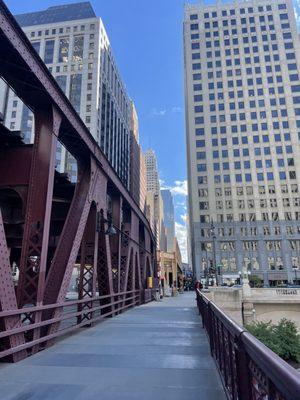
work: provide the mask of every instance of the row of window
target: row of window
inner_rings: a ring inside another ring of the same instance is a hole
[[[237,268],[236,261],[235,257],[224,258],[223,254],[220,261],[222,266],[222,272],[236,272]],[[268,269],[272,271],[280,271],[285,270],[282,257],[268,257],[267,260]],[[244,267],[249,271],[255,271],[260,270],[260,265],[256,257],[245,257],[243,260]],[[293,269],[300,269],[300,256],[294,256],[290,258],[290,264]],[[207,259],[203,258],[201,265],[204,271],[210,267],[212,268],[214,264],[213,259]]]
[[[244,200],[236,200],[235,205],[237,209],[255,209],[255,203],[254,199],[250,199],[246,201]],[[268,200],[266,199],[259,199],[259,208],[278,208],[278,202],[276,198],[272,198]],[[216,209],[219,210],[223,209],[232,210],[234,207],[234,202],[231,200],[225,200],[225,203],[221,200],[217,200],[215,203]],[[282,203],[283,207],[300,207],[300,200],[299,196],[294,198],[283,198]],[[210,210],[209,201],[199,201],[199,210]]]
[[[291,137],[290,133],[286,132],[283,134],[277,133],[273,134],[270,130],[268,135],[263,135],[265,134],[259,135],[255,134],[251,136],[250,135],[246,136],[233,136],[230,141],[227,137],[215,138],[211,139],[212,146],[216,147],[220,145],[222,146],[226,146],[231,143],[232,145],[247,144],[252,143],[256,144],[261,143],[269,143],[272,137],[274,142],[281,142],[285,141],[286,142],[291,141]],[[205,136],[205,128],[195,128],[195,135],[199,137],[200,136]],[[235,125],[231,127],[229,134],[233,134],[238,133],[238,127]],[[217,127],[211,127],[211,134],[216,136],[217,132]],[[196,147],[202,147],[206,144],[200,141],[198,146],[196,143]],[[291,153],[293,151],[288,147],[287,153]],[[239,132],[245,132],[241,128]],[[219,158],[217,154],[214,158]],[[199,153],[199,158],[202,158]]]
[[[238,173],[233,175],[227,174],[218,175],[214,175],[214,183],[217,184],[222,182],[226,184],[233,183],[233,182],[237,183],[257,181],[260,182],[267,180],[268,181],[275,181],[275,176],[274,172],[269,172],[265,173],[261,172],[257,172],[255,180],[253,173],[243,173],[245,174]],[[291,180],[297,180],[296,171],[292,170],[293,171],[275,171],[281,181],[285,181],[288,177]],[[198,185],[207,184],[207,176],[198,176]],[[198,168],[198,172],[206,172],[206,164],[199,164],[202,166]],[[216,172],[219,170],[213,170]]]
[[[234,149],[232,153],[235,159],[242,156],[245,157],[250,157],[250,152],[248,148],[244,148],[242,149]],[[267,147],[262,149],[261,148],[254,148],[254,152],[252,153],[251,157],[256,156],[261,156],[262,154],[262,150],[264,155],[271,155],[271,153],[270,148]],[[283,159],[278,159],[276,164],[280,167],[283,167],[292,165],[292,159],[287,159],[287,162]],[[226,148],[226,150],[222,150],[220,153],[220,157],[225,159],[230,157],[229,156],[229,152]],[[204,151],[198,151],[196,154],[198,160],[205,160],[207,156],[203,155]],[[281,154],[283,153],[283,149],[279,147],[278,147],[277,151]],[[290,151],[290,148],[288,148],[288,151]],[[258,165],[260,165],[259,162]]]
[[[270,35],[274,35],[275,25],[271,24],[267,25],[263,25],[255,26],[257,25],[247,26],[243,26],[238,29],[237,28],[225,29],[219,28],[215,31],[213,25],[210,30],[206,30],[204,34],[198,34],[198,38],[191,37],[191,40],[202,39],[203,37],[207,38],[216,37],[222,37],[222,38],[235,36],[239,35],[244,36],[242,35],[260,34],[265,35],[269,34]],[[282,37],[284,39],[291,37],[290,27],[290,23],[281,23]],[[224,24],[223,27],[228,25]],[[190,36],[195,35],[194,33]],[[273,40],[275,39],[270,39]]]
[[[251,160],[246,160],[242,162],[240,161],[235,161],[230,166],[229,162],[217,163],[213,163],[213,167],[214,171],[219,171],[222,167],[223,171],[232,170],[233,167],[235,170],[247,169],[251,169]],[[290,158],[285,161],[284,159],[278,159],[277,162],[278,167],[294,167],[295,163],[293,158]],[[206,172],[207,168],[207,164],[203,163],[197,165],[197,172]],[[264,162],[264,166],[267,168],[273,168],[273,161],[267,158]],[[255,160],[255,166],[258,170],[263,168],[263,160]],[[272,180],[275,176],[270,172],[268,172],[268,180]],[[214,158],[219,158],[219,155],[214,154]],[[260,179],[262,181],[260,172],[259,174]],[[205,159],[205,157],[202,158]]]
[[[240,141],[238,137],[232,137],[232,144],[234,145],[243,144],[247,144],[252,141],[252,143],[256,144],[261,143],[270,143],[270,135],[253,135],[252,140],[248,140],[252,136],[245,137],[244,135]],[[211,143],[212,147],[218,147],[219,145],[224,146],[228,144],[227,138],[221,138],[220,140],[217,138],[212,138]],[[204,139],[196,139],[196,148],[206,147],[208,145],[208,141]],[[289,154],[293,153],[293,147],[289,144],[285,144],[285,153]],[[275,148],[276,154],[283,154],[283,146],[277,146],[276,144]],[[254,155],[261,155],[262,151],[261,147],[254,147]],[[271,153],[270,147],[263,147],[263,153],[266,155],[270,155]],[[241,150],[239,149],[233,149],[233,155],[238,158],[240,152],[235,150]],[[291,138],[289,132],[284,137],[288,142]],[[282,137],[280,136],[276,136],[276,139],[281,139],[274,142],[278,141],[282,142]],[[199,137],[199,131],[198,134]],[[275,140],[275,134],[274,137]]]
[[[228,91],[228,98],[230,99],[241,98],[245,99],[248,93],[249,98],[250,96],[249,101],[253,101],[251,97],[255,97],[255,92],[259,96],[263,96],[264,90],[263,88],[248,89],[245,93],[241,90],[237,90],[237,86],[234,90]],[[269,95],[273,96],[277,95],[284,94],[284,86],[277,86],[275,92],[275,87],[269,87],[268,91]],[[281,97],[278,99],[270,97],[269,105],[272,107],[279,105],[285,105],[286,103],[285,97]],[[224,92],[220,92],[216,93],[209,93],[208,100],[213,101],[217,100],[219,101],[224,100]],[[195,93],[194,98],[194,102],[199,102],[203,101],[203,96]],[[299,98],[295,97],[294,104],[297,104]],[[200,76],[197,76],[197,79],[201,79],[201,73]],[[255,107],[255,103],[251,103],[252,106]],[[198,88],[200,86],[195,86]],[[262,104],[261,102],[257,104]],[[198,85],[200,84],[195,84]]]
[[[266,122],[255,123],[251,125],[251,131],[254,132],[262,131],[279,130],[280,128],[284,130],[289,128],[289,121],[282,121],[274,120],[271,125]],[[220,123],[244,121],[246,120],[246,116],[245,112],[237,114],[227,114],[210,115],[209,120],[211,124],[215,124]],[[194,121],[196,125],[202,125],[205,123],[204,116],[197,116]],[[257,119],[257,112],[251,113],[251,118]],[[296,120],[296,124],[297,128],[300,128],[300,120]],[[297,100],[297,104],[300,104],[300,96]],[[284,111],[285,117],[288,115]],[[276,104],[276,102],[272,102],[272,104]]]
[[[237,46],[242,43],[242,44],[257,43],[259,41],[257,36],[250,36],[246,35],[248,36],[236,37],[232,37],[229,39],[224,38],[223,43],[225,47],[230,46]],[[270,35],[262,34],[261,37],[261,41],[263,42],[276,41],[277,37],[275,33]],[[212,47],[212,46],[216,47],[220,47],[221,43],[219,39],[212,41],[206,41],[205,45],[206,49]],[[272,44],[272,48],[273,51],[278,50],[278,48],[276,44]],[[217,32],[215,36],[215,38],[219,36]],[[208,38],[211,35],[207,35]],[[270,50],[266,50],[264,51],[268,51]],[[196,43],[191,43],[194,44]]]
[[[273,212],[268,211],[264,212],[261,212],[261,215],[258,221],[256,217],[256,213],[240,213],[235,219],[233,213],[227,214],[217,214],[215,222],[219,223],[230,222],[230,223],[237,222],[247,222],[266,221],[264,222],[271,221],[276,222],[280,221],[279,217],[279,213],[277,211]],[[300,221],[300,212],[296,211],[297,212],[286,211],[283,216],[285,221]],[[200,223],[207,224],[212,222],[212,217],[208,214],[200,214]]]
[[[215,18],[219,16],[225,17],[230,15],[231,16],[235,15],[238,11],[240,15],[249,14],[253,14],[254,12],[258,12],[260,13],[265,11],[268,12],[274,10],[274,11],[281,10],[286,10],[287,8],[286,4],[284,3],[280,3],[276,8],[275,4],[272,9],[272,5],[261,6],[244,8],[236,9],[223,9],[218,15],[218,11],[205,12],[204,15],[204,19]],[[190,20],[197,20],[199,17],[199,15],[194,13],[190,15]]]
[[[216,59],[223,57],[231,57],[232,62],[234,62],[233,56],[239,56],[241,53],[239,48],[235,47],[231,48],[226,48],[221,54],[221,50],[217,50],[211,51],[213,50],[206,51],[205,57],[209,59],[212,58]],[[272,52],[278,52],[278,44],[274,44],[271,46],[267,45],[263,45],[262,49],[265,53]],[[258,51],[257,45],[252,47],[243,47],[243,54],[257,53]],[[200,60],[201,56],[200,52],[192,52],[191,57],[192,55],[192,60]],[[199,50],[201,49],[198,43],[192,43],[192,51]],[[285,43],[285,49],[288,50],[293,49],[293,43]],[[280,65],[281,64],[277,64],[275,68],[279,71],[281,70]],[[273,66],[269,65],[267,71],[268,72],[272,72],[272,67]],[[255,73],[258,73],[260,67],[255,68]],[[213,64],[207,64],[208,68],[212,68]],[[237,75],[241,75],[241,73],[236,72]],[[238,68],[237,71],[241,71]],[[217,77],[223,77],[221,75]],[[249,69],[246,71],[250,71]],[[228,76],[228,70],[227,73]]]
[[[244,237],[247,236],[257,236],[261,233],[265,236],[269,236],[271,235],[278,236],[282,234],[284,230],[282,230],[280,226],[276,226],[272,227],[268,226],[263,226],[261,232],[257,226],[247,227],[244,226],[239,228],[229,227],[217,227],[216,232],[217,237],[226,237],[224,236],[232,237],[236,235]],[[300,235],[300,226],[296,227],[292,226],[286,226],[285,231],[287,235]],[[200,233],[202,237],[212,237],[211,228],[201,228]],[[290,240],[290,245],[292,250],[300,249],[300,241]],[[250,248],[254,248],[254,245],[251,245]]]
[[[248,35],[252,33],[254,34],[258,33],[255,25],[253,26],[243,26],[239,33],[236,28],[228,29],[222,29],[221,32],[224,36],[222,37],[233,36],[240,34],[244,35]],[[292,37],[290,30],[290,25],[287,21],[281,24],[281,30],[284,31],[282,35],[283,39],[288,39]],[[261,32],[268,32],[268,30],[271,32],[275,31],[275,27],[272,23],[268,25],[260,25],[259,27]],[[215,31],[211,30],[205,32],[205,38],[219,37],[219,32],[220,28]],[[190,35],[191,40],[199,40],[201,37],[199,33],[194,33],[194,30]]]
[[[218,28],[221,26],[225,27],[242,25],[251,24],[265,23],[266,21],[273,22],[274,18],[272,14],[267,15],[251,16],[246,17],[242,17],[238,19],[234,18],[218,20],[211,20],[204,23],[204,28],[207,29],[214,28]],[[195,22],[191,22],[190,27],[191,31],[199,30],[199,24]],[[289,18],[287,13],[280,13],[279,16],[280,21],[287,21]]]
[[[253,195],[253,188],[251,185],[246,187],[238,187],[234,190],[237,196],[241,196],[245,195],[249,196]],[[258,186],[258,192],[260,195],[271,194],[276,194],[276,189],[274,185],[264,186]],[[286,184],[283,184],[280,189],[282,194],[292,193],[294,194],[298,193],[298,185],[293,183],[290,187]],[[225,196],[227,197],[232,195],[232,188],[227,187],[223,189],[221,188],[215,188],[215,196],[218,197]],[[208,189],[206,188],[198,189],[199,197],[208,197]]]
[[[83,32],[87,29],[85,25],[79,25],[81,26],[65,27],[57,28],[34,31],[30,31],[30,37],[32,38],[36,37],[40,37],[43,35],[47,36],[51,35],[62,34],[66,34],[71,33],[71,31],[75,33],[81,31],[79,32]],[[90,31],[95,29],[95,24],[90,24],[89,27]]]
[[[243,63],[241,57],[233,59],[235,58],[226,59],[222,66],[221,60],[209,61],[206,62],[206,69],[210,70],[223,67],[223,71],[225,67],[239,66]],[[260,56],[254,56],[250,57],[244,57],[244,63],[248,65],[260,64]],[[284,60],[288,60],[288,61],[296,59],[295,53],[286,53],[284,56]],[[290,63],[287,65],[288,71],[293,71],[297,70],[297,64],[293,63]],[[201,63],[192,63],[192,71],[201,70]],[[192,60],[200,60],[200,53],[192,53]],[[272,59],[276,62],[280,61],[279,54],[272,54]],[[271,55],[265,55],[263,60],[267,63],[271,61]],[[241,75],[238,68],[236,75]],[[275,67],[279,70],[277,71],[280,72],[279,67]],[[249,75],[250,73],[250,69],[248,69]],[[250,74],[253,74],[252,70]],[[258,53],[258,47],[257,50]]]

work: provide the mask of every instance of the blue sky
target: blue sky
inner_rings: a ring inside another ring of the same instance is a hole
[[[176,231],[183,253],[186,253],[186,240],[185,217],[186,213],[185,196],[187,191],[186,178],[184,107],[183,80],[183,60],[182,27],[184,0],[90,0],[97,15],[102,18],[107,30],[120,73],[126,85],[129,95],[135,102],[139,117],[140,129],[140,140],[144,150],[151,146],[157,154],[162,185],[171,189],[174,195],[176,216]],[[15,0],[6,0],[6,3],[13,13],[20,13],[41,10],[56,4],[63,4],[77,2],[73,0],[29,0],[25,1]],[[300,0],[294,1],[297,18],[300,18]],[[191,0],[190,3],[198,3]]]

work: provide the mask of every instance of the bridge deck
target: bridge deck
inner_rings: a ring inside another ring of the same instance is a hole
[[[209,399],[214,400],[225,399],[221,383],[213,360],[210,356],[207,338],[201,326],[200,321],[195,305],[195,293],[190,292],[174,298],[165,299],[161,302],[141,306],[90,328],[84,328],[78,333],[68,337],[46,350],[17,364],[0,366],[1,400],[70,400],[86,400],[98,398],[104,400],[167,399],[174,400]]]

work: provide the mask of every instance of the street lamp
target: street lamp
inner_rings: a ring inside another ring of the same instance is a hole
[[[216,285],[218,286],[219,285],[218,280],[217,269],[216,256],[215,239],[216,241],[215,227],[213,221],[211,223],[210,233],[213,240],[212,247],[213,256],[213,260],[215,272]]]
[[[293,265],[292,268],[293,269],[295,274],[294,285],[296,285],[297,277],[297,273],[298,267],[295,265]]]
[[[108,227],[106,231],[105,230],[105,234],[109,236],[113,236],[117,234],[117,232],[115,228],[112,223],[112,221],[108,221]]]
[[[109,215],[108,219],[105,218],[102,211],[99,211],[97,214],[97,221],[96,228],[97,232],[100,232],[101,230],[102,224],[107,223],[108,225],[107,229],[105,231],[105,235],[112,236],[116,235],[117,234],[117,230],[115,226],[113,224],[112,219]]]
[[[205,270],[205,288],[208,289],[209,285],[209,269],[207,263],[204,272]]]
[[[249,282],[251,274],[251,272],[249,269],[247,272],[248,278],[248,282]]]
[[[238,271],[239,277],[239,283],[241,286],[242,282],[242,272],[240,271]]]

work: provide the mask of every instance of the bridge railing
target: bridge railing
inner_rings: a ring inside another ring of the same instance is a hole
[[[215,359],[223,384],[228,399],[237,400],[293,400],[300,399],[300,376],[298,372],[243,328],[230,319],[226,314],[204,295],[201,291],[197,290],[197,305],[202,318],[202,323],[207,333],[210,343],[211,355]]]
[[[5,358],[15,353],[25,351],[29,354],[41,350],[48,345],[56,338],[71,332],[81,327],[89,327],[96,322],[98,322],[106,317],[114,316],[134,306],[141,304],[142,294],[142,290],[134,290],[102,296],[90,297],[79,300],[68,300],[62,303],[30,307],[26,307],[19,309],[0,312],[0,319],[3,317],[13,318],[17,316],[21,317],[21,320],[26,320],[26,324],[19,325],[7,330],[0,331],[0,359]],[[1,343],[4,343],[7,338],[20,333],[23,333],[26,339],[24,343],[15,346],[8,349],[2,349]],[[60,326],[57,330],[53,328],[56,324]]]

